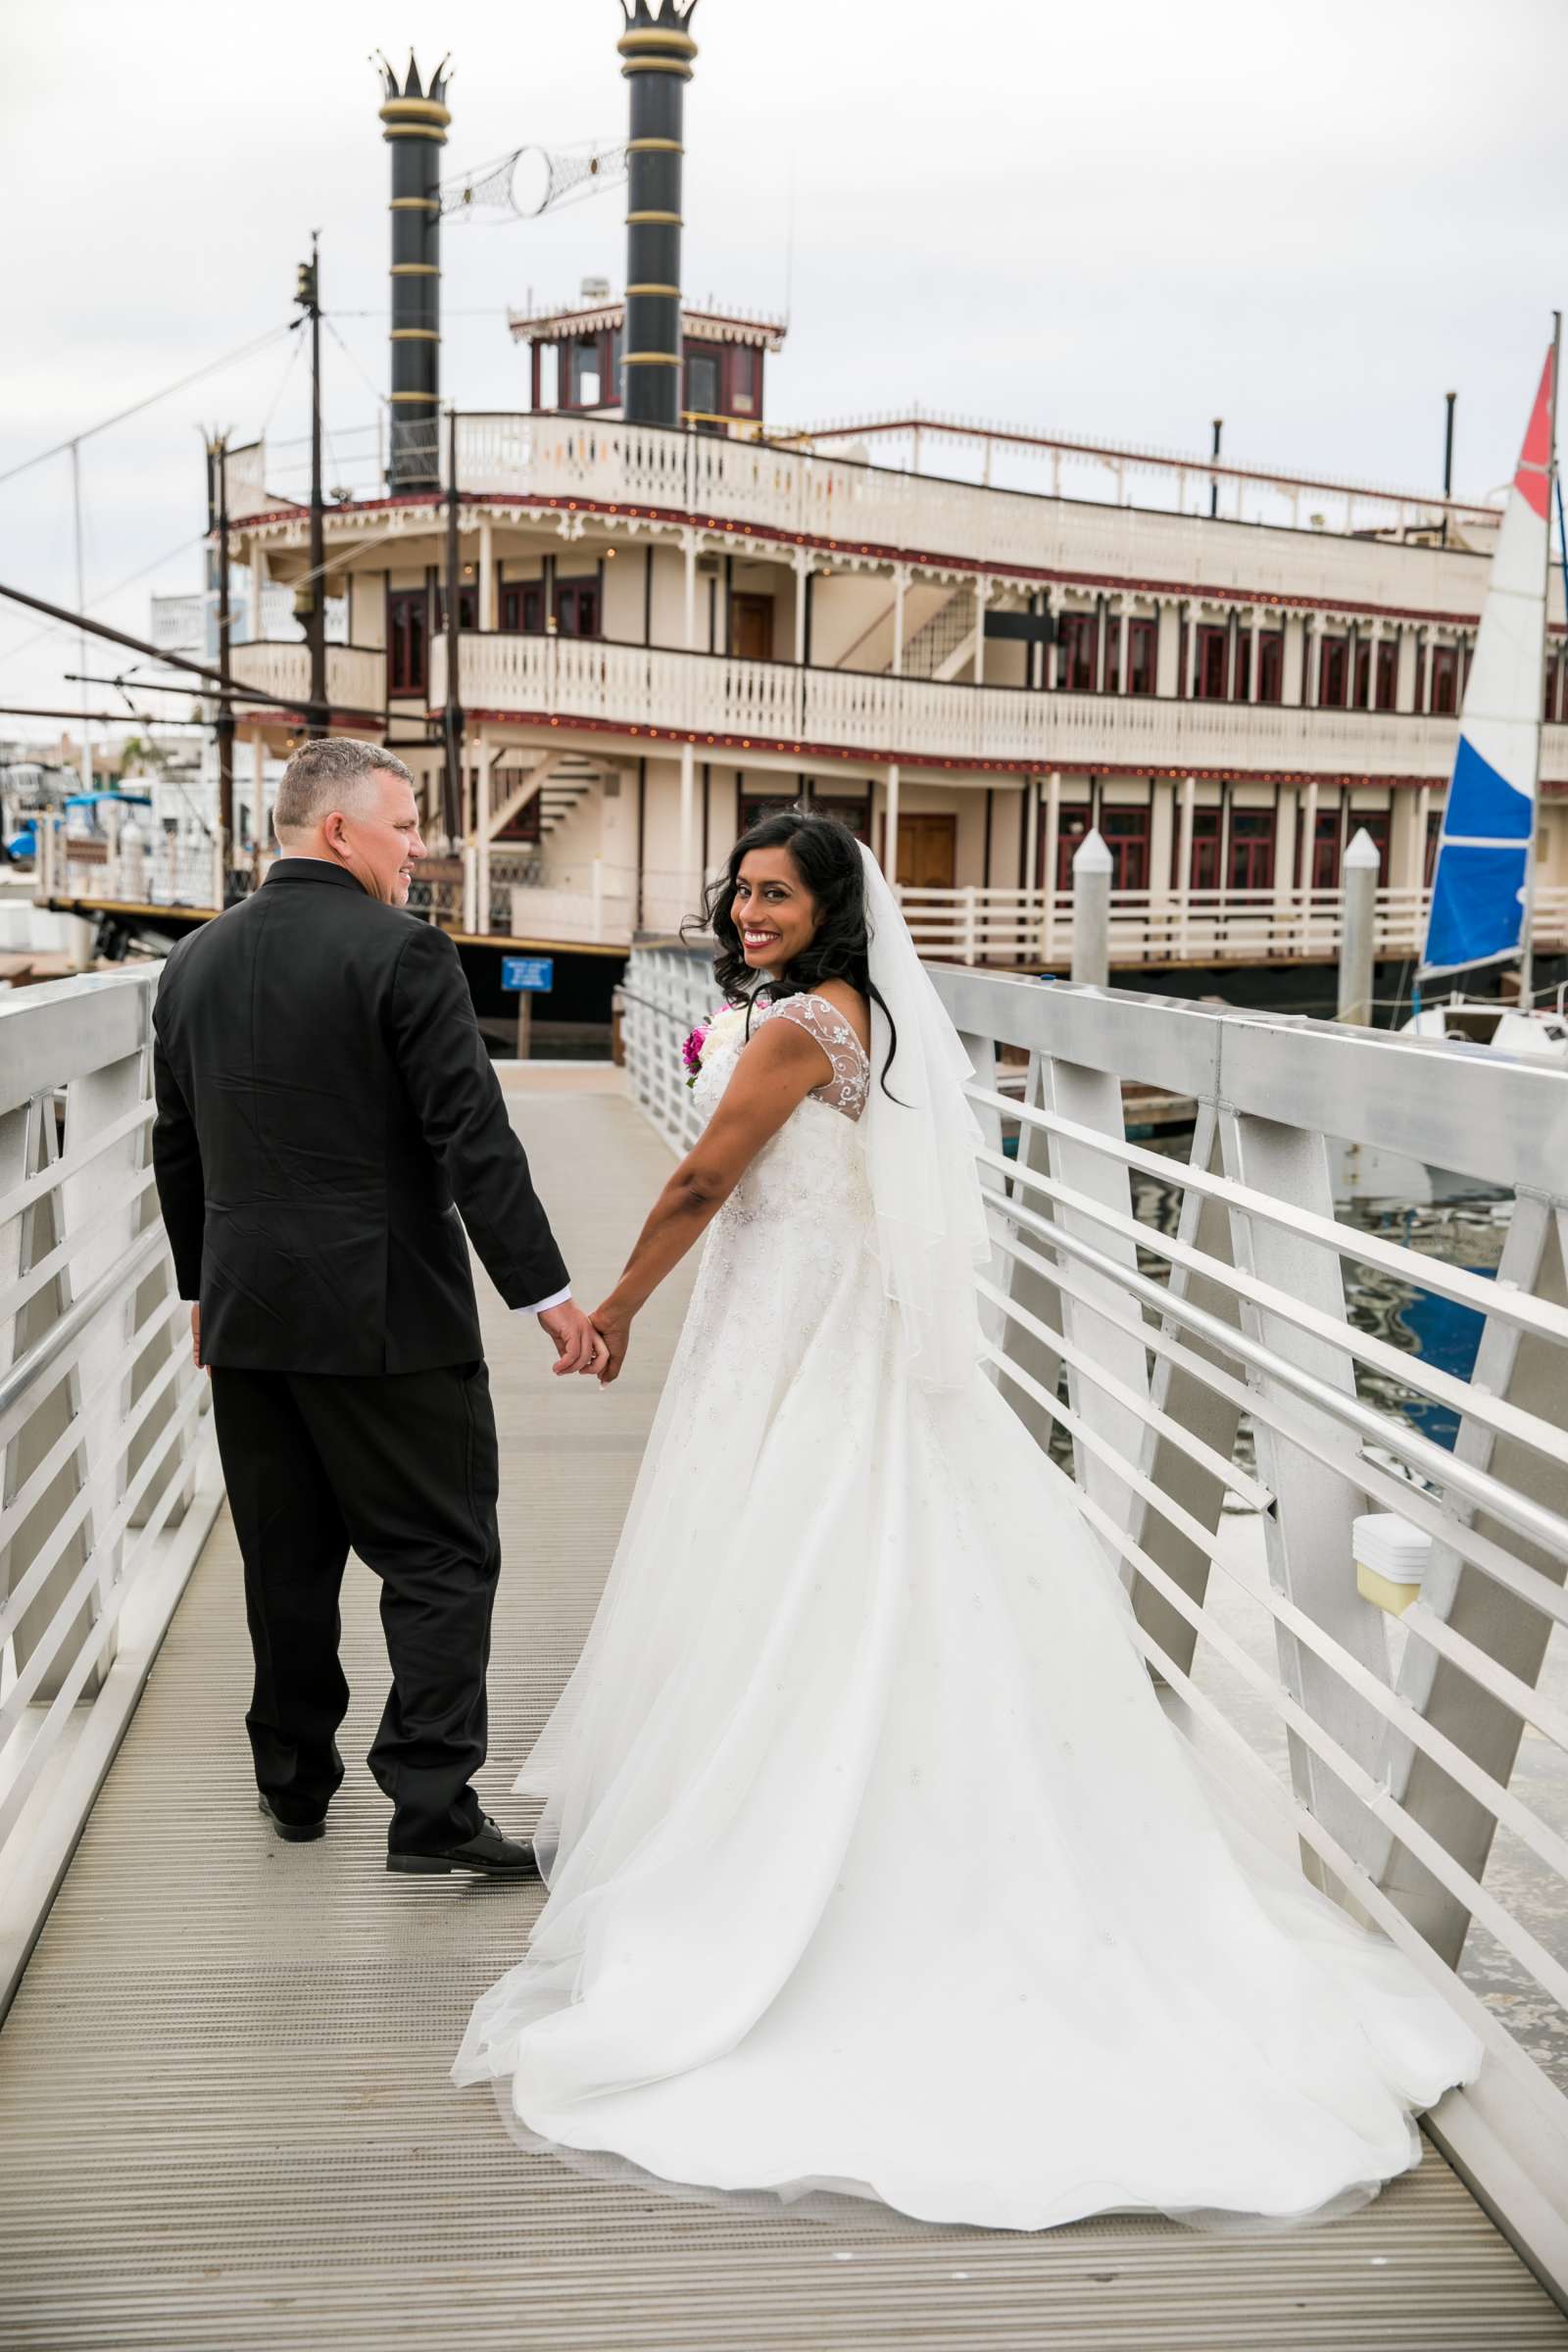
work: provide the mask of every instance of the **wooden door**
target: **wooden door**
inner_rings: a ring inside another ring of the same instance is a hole
[[[956,814],[923,814],[901,815],[898,839],[897,884],[916,890],[956,888]]]
[[[773,604],[771,597],[757,594],[735,594],[731,603],[731,650],[737,658],[758,661],[772,661]]]

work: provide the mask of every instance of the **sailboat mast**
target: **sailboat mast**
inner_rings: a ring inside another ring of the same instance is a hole
[[[1519,967],[1519,1006],[1528,1013],[1533,1002],[1533,936],[1539,841],[1542,822],[1541,760],[1543,730],[1541,718],[1543,698],[1538,694],[1535,738],[1535,773],[1532,834],[1526,861]],[[1550,536],[1557,469],[1556,423],[1562,318],[1561,311],[1555,311],[1548,404],[1546,523],[1544,564],[1544,638],[1548,635],[1551,571]]]

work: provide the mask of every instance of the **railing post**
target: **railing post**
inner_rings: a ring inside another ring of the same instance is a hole
[[[1072,982],[1102,988],[1108,987],[1109,959],[1109,903],[1112,858],[1097,827],[1087,835],[1073,856]]]
[[[1365,827],[1359,829],[1345,855],[1342,887],[1342,912],[1337,1017],[1342,1022],[1370,1026],[1372,1015],[1376,907],[1380,857]]]
[[[977,913],[976,891],[974,886],[966,886],[962,894],[962,960],[971,965],[976,962],[977,940]]]

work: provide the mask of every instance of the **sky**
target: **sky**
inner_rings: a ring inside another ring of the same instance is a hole
[[[1566,0],[1317,0],[1311,8],[1205,0],[698,0],[696,78],[686,88],[686,296],[791,315],[785,353],[768,364],[767,419],[776,425],[920,407],[1197,453],[1223,415],[1226,457],[1423,490],[1441,483],[1445,391],[1458,392],[1455,491],[1483,496],[1510,475],[1554,308],[1568,298],[1568,186],[1559,96],[1568,79]],[[447,174],[531,142],[557,147],[625,135],[614,0],[276,0],[243,11],[187,0],[54,0],[18,18],[0,100],[0,194],[14,233],[0,262],[13,335],[0,381],[0,475],[215,359],[271,334],[265,348],[82,443],[83,572],[95,615],[145,635],[150,593],[199,586],[204,426],[284,443],[307,429],[305,369],[288,335],[296,264],[320,229],[329,477],[361,481],[387,365],[387,162],[370,53],[454,59]],[[612,191],[541,220],[445,229],[442,396],[469,409],[525,407],[524,355],[507,335],[507,308],[572,298],[585,273],[624,280],[622,205]],[[69,460],[60,456],[0,480],[0,580],[74,605]],[[0,703],[74,703],[75,641],[0,604]],[[0,716],[0,734],[55,731]]]

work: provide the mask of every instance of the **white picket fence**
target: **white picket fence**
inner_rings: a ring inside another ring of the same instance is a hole
[[[1568,1956],[1560,1942],[1568,1863],[1560,1776],[1520,1768],[1542,1752],[1568,1753],[1568,1708],[1554,1691],[1568,1621],[1568,1074],[1477,1052],[1302,1019],[1250,1016],[1159,999],[931,967],[972,1058],[996,1256],[981,1288],[991,1372],[1040,1442],[1070,1452],[1085,1517],[1123,1567],[1146,1655],[1193,1741],[1298,1838],[1307,1869],[1391,1935],[1483,2035],[1489,2058],[1477,2084],[1445,2100],[1429,2126],[1488,2207],[1560,2297],[1568,2288],[1568,2101],[1539,2052],[1568,2050]],[[1336,1216],[1330,1137],[1462,1174],[1512,1197],[1494,1281]],[[645,949],[628,965],[623,1028],[634,1099],[677,1151],[697,1129],[678,1042],[714,1004],[710,967],[695,956]],[[1468,1382],[1348,1319],[1347,1268],[1482,1317],[1475,1372]],[[1394,1513],[1431,1543],[1418,1599],[1396,1619],[1359,1592],[1351,1525],[1369,1512]],[[1123,1082],[1192,1099],[1197,1107],[1190,1155],[1174,1160],[1127,1140]],[[1440,1445],[1400,1400],[1456,1414],[1457,1444]],[[1511,2016],[1540,2028],[1533,2050],[1507,2029]],[[1494,1957],[1473,1967],[1466,1951],[1478,1936]]]

